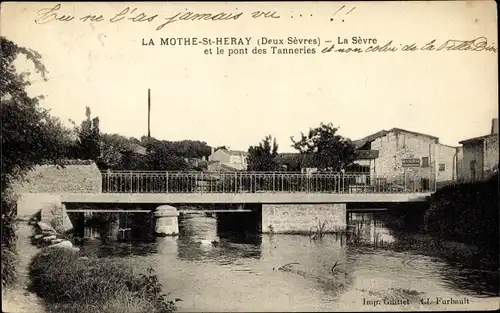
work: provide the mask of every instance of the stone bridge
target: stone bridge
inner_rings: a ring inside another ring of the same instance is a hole
[[[176,210],[182,206],[201,206],[203,210],[216,212],[220,216],[231,214],[248,214],[247,219],[252,217],[259,220],[258,231],[265,232],[270,230],[276,233],[293,233],[310,231],[312,225],[318,225],[318,221],[328,221],[333,231],[346,226],[346,213],[348,204],[414,203],[423,202],[435,189],[434,177],[425,177],[413,175],[377,175],[373,173],[325,173],[313,174],[282,172],[225,172],[221,173],[193,172],[153,172],[122,171],[99,173],[99,193],[94,189],[89,192],[56,192],[46,195],[68,212],[134,212],[155,213],[157,233],[169,234],[178,233],[177,221],[179,214],[190,210]]]

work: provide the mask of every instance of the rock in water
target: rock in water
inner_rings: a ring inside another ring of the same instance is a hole
[[[51,240],[51,242],[52,246],[53,244],[57,244],[64,241],[63,239],[55,239]]]
[[[45,237],[44,236],[43,240],[48,242],[56,239],[57,237],[54,235],[50,235]]]
[[[43,233],[45,231],[57,232],[52,226],[46,223],[42,222],[37,222],[37,225]]]
[[[60,248],[73,249],[73,245],[70,241],[64,240],[66,241],[62,241],[62,242],[50,245],[49,248]]]
[[[64,233],[69,231],[73,229],[73,226],[69,217],[63,205],[54,205],[51,209],[47,208],[43,214],[43,220],[47,220],[54,229],[60,233]]]
[[[35,225],[39,222],[41,221],[42,212],[41,208],[39,211],[31,216],[28,221],[28,225]]]

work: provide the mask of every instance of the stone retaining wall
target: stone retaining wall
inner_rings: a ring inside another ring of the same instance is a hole
[[[90,161],[81,161],[75,160],[62,167],[54,165],[43,165],[37,166],[31,171],[27,173],[23,180],[13,184],[13,190],[16,194],[29,193],[98,193],[102,192],[102,176],[96,164]]]
[[[64,211],[61,201],[61,195],[65,193],[102,193],[102,179],[101,174],[95,162],[82,160],[68,160],[62,162],[63,166],[49,165],[43,165],[37,166],[31,171],[27,173],[23,180],[17,182],[12,185],[12,190],[16,196],[17,200],[17,215],[19,218],[28,217],[42,209],[43,216],[42,221],[47,222],[44,217],[48,214],[51,215],[51,211],[60,216],[57,211]]]
[[[346,227],[346,204],[264,204],[262,207],[262,233],[308,233],[315,230],[320,223],[326,222],[324,231],[329,232],[335,232]]]

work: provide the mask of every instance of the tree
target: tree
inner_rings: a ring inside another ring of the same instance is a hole
[[[145,158],[139,150],[141,149],[141,142],[135,138],[129,138],[116,134],[104,134],[106,133],[100,135],[101,147],[101,154],[99,158],[98,165],[101,169],[124,170],[146,170],[144,160]]]
[[[89,107],[86,107],[86,119],[82,122],[80,127],[75,127],[75,130],[78,135],[79,141],[78,150],[79,158],[81,159],[98,161],[99,157],[101,156],[100,141],[99,118],[97,117],[91,119],[91,111]],[[75,124],[74,122],[71,123]]]
[[[251,146],[248,150],[249,155],[248,158],[248,171],[276,171],[280,169],[280,166],[277,161],[278,152],[278,145],[275,139],[274,139],[269,135],[264,138],[258,146]]]
[[[1,187],[2,197],[1,201],[2,219],[2,248],[14,251],[15,245],[14,220],[15,214],[15,202],[11,188],[13,182],[22,178],[25,173],[37,165],[49,162],[57,164],[57,160],[67,157],[72,142],[69,129],[64,128],[58,119],[50,116],[49,111],[39,106],[39,101],[42,97],[30,97],[25,89],[30,85],[29,73],[18,73],[13,63],[19,55],[24,55],[26,59],[33,63],[35,72],[41,75],[42,79],[46,80],[46,69],[41,60],[41,55],[33,50],[21,47],[4,37],[0,37],[2,57],[0,79],[1,115],[1,139],[2,143],[1,164]],[[2,252],[2,286],[13,281],[15,272],[11,272],[13,265],[11,261],[4,258]]]
[[[353,162],[355,148],[350,139],[348,139],[336,134],[338,130],[338,128],[333,127],[331,123],[327,124],[321,123],[319,127],[310,129],[307,136],[301,133],[301,139],[296,142],[292,136],[291,139],[293,143],[292,146],[305,156],[306,163],[302,166],[316,168],[321,171],[328,171],[344,169]]]
[[[300,172],[302,166],[304,155],[299,154],[295,153],[291,154],[292,153],[286,153],[284,154],[279,154],[277,158],[277,161],[282,168],[286,169],[286,171],[295,172]]]
[[[176,155],[174,150],[171,147],[168,142],[162,141],[152,138],[146,142],[146,147],[148,152],[146,156],[146,164],[147,168],[151,170],[170,171],[181,171],[186,169],[187,165],[183,158]]]

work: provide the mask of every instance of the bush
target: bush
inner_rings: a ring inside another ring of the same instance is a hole
[[[30,289],[46,300],[50,307],[66,306],[63,312],[90,312],[94,310],[101,312],[107,307],[111,313],[114,309],[117,312],[170,312],[175,310],[174,302],[165,302],[165,295],[161,294],[161,287],[155,275],[152,275],[152,270],[146,275],[137,275],[126,263],[116,259],[96,258],[80,258],[77,252],[68,249],[52,248],[46,248],[39,252],[33,259],[29,267],[29,273],[31,280]],[[77,304],[82,307],[90,306],[88,310],[80,311],[72,311],[77,309]],[[126,306],[130,311],[120,306]]]
[[[10,248],[3,244],[1,250],[2,251],[1,256],[1,270],[2,284],[2,288],[12,285],[16,280],[16,268],[15,264],[17,259],[16,254]]]
[[[122,293],[116,297],[105,301],[101,303],[99,302],[84,303],[79,302],[67,303],[51,303],[47,305],[47,311],[51,313],[58,313],[62,312],[67,313],[118,313],[116,312],[125,313],[146,313],[155,312],[155,308],[153,304],[144,299],[139,298],[130,293]]]
[[[444,187],[431,196],[430,201],[430,207],[426,212],[424,217],[426,230],[431,233],[441,237],[441,238],[479,246],[491,252],[498,252],[499,215],[498,198],[498,173],[488,180],[483,182],[466,183]]]
[[[16,252],[16,238],[15,227],[16,205],[16,198],[10,189],[6,189],[2,194],[1,201],[2,221],[1,230],[2,228],[1,255],[1,268],[2,288],[13,284],[16,280],[16,267],[15,263],[17,259]]]

